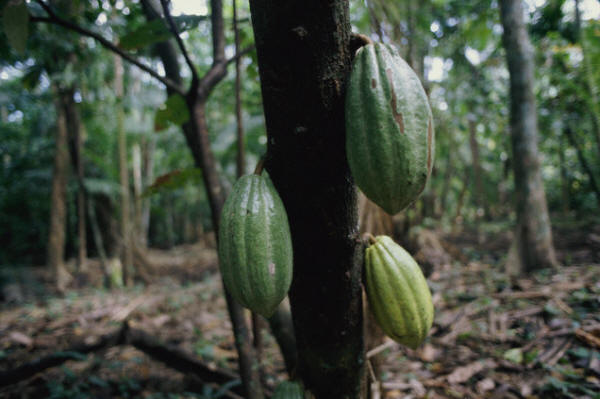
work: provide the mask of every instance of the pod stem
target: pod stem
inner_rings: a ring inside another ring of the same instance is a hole
[[[363,236],[364,238],[368,240],[369,244],[372,245],[376,243],[376,238],[370,233],[365,233]]]
[[[361,34],[356,33],[352,33],[351,35],[350,42],[350,49],[353,59],[355,54],[361,47],[371,44],[373,44],[373,42],[368,36]]]
[[[266,157],[262,156],[257,163],[254,172],[254,174],[259,175],[261,174],[264,168],[265,158]]]
[[[357,33],[352,33],[351,36],[351,40],[353,40],[364,45],[373,44],[373,40],[371,39],[367,36],[363,34]]]

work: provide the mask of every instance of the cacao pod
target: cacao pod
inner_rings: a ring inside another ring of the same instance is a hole
[[[284,381],[278,384],[273,394],[272,399],[304,399],[304,394],[302,386],[298,382],[290,381]]]
[[[367,197],[390,214],[394,214],[404,209],[418,197],[423,190],[432,168],[434,151],[433,119],[427,96],[418,77],[393,47],[376,43],[361,47],[354,58],[345,101],[346,147],[347,157],[351,172],[357,185]]]
[[[266,317],[270,317],[287,294],[292,280],[292,244],[287,215],[283,204],[269,177],[254,174],[241,177],[234,185],[231,192],[224,205],[221,217],[218,248],[220,269],[227,291],[242,305]]]
[[[377,322],[385,333],[395,341],[414,349],[424,340],[432,324],[434,311],[430,290],[419,266],[409,253],[387,236],[377,236],[374,243],[366,249],[365,260],[366,289],[369,305]]]

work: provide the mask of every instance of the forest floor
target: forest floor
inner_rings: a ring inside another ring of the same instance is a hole
[[[416,350],[410,350],[388,340],[375,348],[368,348],[371,361],[379,371],[382,398],[600,398],[600,224],[559,225],[555,232],[555,242],[562,267],[557,271],[543,270],[528,277],[511,280],[502,270],[512,238],[503,226],[481,225],[479,234],[469,230],[451,233],[423,229],[419,234],[422,248],[431,263],[429,281],[432,288],[436,312],[434,326],[426,343]],[[44,268],[32,267],[2,272],[9,283],[2,288],[5,302],[0,303],[0,398],[84,398],[88,397],[201,398],[236,397],[215,385],[201,385],[196,379],[154,360],[132,345],[106,345],[85,355],[76,348],[90,348],[103,337],[121,329],[125,322],[128,328],[143,331],[169,346],[191,355],[212,367],[236,372],[236,354],[217,267],[216,251],[209,245],[198,244],[177,247],[167,251],[149,250],[147,255],[153,266],[150,284],[111,290],[90,287],[98,283],[98,261],[90,260],[90,273],[77,278],[66,296],[48,294],[50,277]],[[266,385],[271,388],[286,376],[283,362],[271,335],[264,330],[263,374]],[[57,358],[67,356],[70,360],[17,383],[6,381],[6,371],[52,354]],[[225,387],[233,390],[238,382],[234,381]]]

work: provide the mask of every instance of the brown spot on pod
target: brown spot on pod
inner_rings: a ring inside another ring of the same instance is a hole
[[[390,84],[391,96],[391,103],[392,113],[394,118],[400,129],[400,130],[404,135],[404,126],[403,117],[401,113],[397,109],[397,98],[393,88],[392,79],[392,72],[391,68],[387,68],[386,73]]]

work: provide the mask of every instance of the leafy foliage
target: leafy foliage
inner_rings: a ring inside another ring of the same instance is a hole
[[[24,54],[29,31],[29,16],[25,2],[25,0],[21,0],[19,1],[10,1],[6,3],[2,11],[2,17],[3,27],[9,43],[17,52]]]

